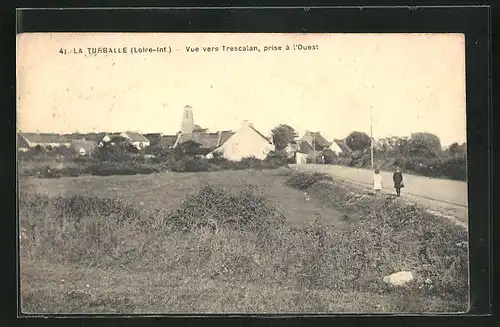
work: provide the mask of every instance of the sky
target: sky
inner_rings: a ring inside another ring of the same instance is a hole
[[[414,132],[429,132],[439,136],[443,145],[466,141],[465,76],[465,43],[463,34],[231,34],[133,33],[25,33],[17,36],[17,93],[18,131],[68,133],[137,131],[145,133],[161,132],[174,135],[180,128],[183,108],[189,104],[193,109],[195,123],[212,131],[238,129],[245,119],[267,136],[272,128],[282,123],[293,126],[300,136],[308,130],[321,132],[327,139],[342,138],[354,130],[370,133],[370,114],[373,121],[373,137],[408,136]],[[127,48],[127,53],[88,54],[88,47]],[[130,53],[133,47],[167,47],[166,53]],[[264,51],[264,47],[294,45],[315,47],[310,50],[282,50]],[[255,45],[262,51],[222,51],[222,47]],[[205,52],[202,47],[219,47],[219,52]],[[199,48],[199,52],[187,52],[186,47]],[[61,54],[60,49],[66,49],[66,54]]]

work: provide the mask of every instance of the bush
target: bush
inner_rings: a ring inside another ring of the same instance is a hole
[[[177,163],[173,164],[170,170],[176,172],[206,172],[211,170],[211,167],[207,159],[200,157],[188,157],[180,159]]]
[[[178,228],[185,229],[190,229],[208,224],[212,222],[218,226],[240,227],[243,225],[253,228],[259,228],[260,229],[274,225],[281,225],[284,221],[284,216],[266,199],[262,196],[256,194],[254,186],[248,185],[236,195],[227,194],[223,189],[207,185],[200,189],[199,193],[187,197],[176,211],[169,215],[167,222]]]
[[[284,151],[270,151],[267,155],[265,160],[263,160],[267,162],[273,167],[275,167],[284,166],[288,164],[288,156],[286,152]]]
[[[294,173],[285,181],[285,185],[294,188],[301,190],[304,190],[310,187],[315,183],[321,180],[325,180],[332,181],[333,179],[332,177],[326,174],[320,173]]]
[[[112,217],[117,221],[121,221],[139,218],[139,213],[130,205],[126,205],[116,199],[107,198],[75,196],[63,197],[59,196],[55,197],[50,197],[42,195],[38,195],[34,197],[25,194],[21,194],[19,200],[19,205],[28,208],[45,208],[49,206],[53,207],[56,219],[73,219],[78,221],[86,217],[107,218]]]

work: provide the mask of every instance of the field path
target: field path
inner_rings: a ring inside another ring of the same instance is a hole
[[[434,213],[453,219],[460,225],[467,228],[468,222],[467,189],[467,183],[465,182],[442,179],[431,178],[404,173],[404,181],[405,187],[402,191],[402,198],[414,202],[418,203]],[[293,170],[301,172],[313,172],[326,173],[337,180],[349,183],[364,188],[372,188],[373,171],[369,169],[363,169],[334,165],[306,164],[300,165],[289,165]],[[395,193],[392,181],[392,173],[380,171],[383,181],[383,192],[393,194]]]

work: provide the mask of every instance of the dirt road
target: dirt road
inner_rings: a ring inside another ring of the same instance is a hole
[[[466,227],[468,223],[467,192],[467,183],[465,182],[432,178],[408,174],[403,172],[405,188],[402,191],[402,198],[410,201],[419,203],[428,209],[447,217],[457,219],[460,224]],[[333,165],[324,165],[305,164],[301,165],[289,165],[292,169],[302,172],[314,172],[327,173],[336,179],[363,187],[372,188],[373,172],[368,169],[362,169]],[[391,172],[381,172],[383,180],[383,191],[389,193],[395,193],[393,185]]]

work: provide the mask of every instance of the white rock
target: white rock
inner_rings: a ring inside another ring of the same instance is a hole
[[[385,283],[390,284],[394,286],[400,286],[405,284],[413,280],[413,276],[411,272],[403,271],[401,271],[384,277],[383,280]]]

